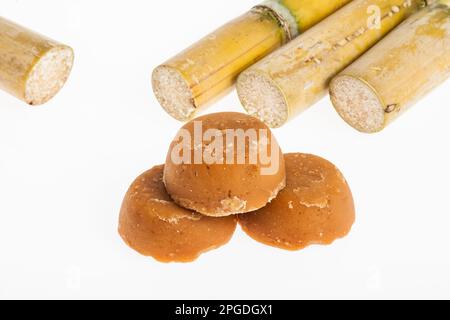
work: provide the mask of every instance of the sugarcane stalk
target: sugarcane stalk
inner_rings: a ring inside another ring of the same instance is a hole
[[[4,90],[31,105],[39,105],[44,103],[51,99],[63,86],[69,76],[73,63],[73,51],[70,47],[66,46],[1,17],[0,18],[0,88]]]
[[[428,7],[413,15],[372,49],[333,79],[330,88],[330,95],[334,106],[343,119],[353,127],[361,132],[372,133],[381,131],[388,125],[433,89],[450,77],[450,8],[443,3],[450,1],[443,1],[442,3]]]
[[[210,34],[189,48],[161,65],[154,70],[152,77],[152,84],[154,92],[160,104],[173,117],[181,121],[187,121],[193,118],[196,114],[226,93],[234,84],[239,73],[294,38],[299,34],[351,0],[317,0],[313,1],[297,0],[270,0],[265,2]]]
[[[337,74],[365,52],[401,22],[426,4],[423,0],[354,0],[282,48],[271,54],[242,73],[239,78],[237,87],[240,100],[248,113],[260,119],[270,126],[275,128],[281,126],[316,102],[326,94],[329,82]]]

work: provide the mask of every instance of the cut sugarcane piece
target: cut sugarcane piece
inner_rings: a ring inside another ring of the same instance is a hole
[[[317,0],[313,1],[297,0],[269,0],[210,34],[183,52],[156,68],[153,73],[152,78],[153,89],[157,99],[162,106],[171,116],[181,121],[187,121],[191,119],[200,111],[227,92],[233,86],[238,75],[244,70],[281,46],[315,23],[321,20],[351,0]]]
[[[332,102],[339,114],[346,122],[359,131],[367,133],[374,133],[382,130],[407,109],[437,86],[450,77],[450,10],[444,3],[425,8],[412,16],[362,57],[334,78],[330,86],[330,94]]]
[[[56,95],[64,85],[70,73],[73,63],[74,54],[72,49],[68,47],[0,17],[0,87],[11,94],[31,105],[39,105],[45,103]]]
[[[240,100],[248,113],[260,119],[270,126],[275,128],[281,126],[317,101],[326,94],[328,84],[332,78],[366,51],[390,31],[411,14],[427,4],[423,1],[401,0],[354,0],[338,11],[300,36],[284,47],[276,51],[242,73],[239,78],[237,87]]]
[[[232,86],[236,70],[244,69],[251,63],[262,57],[266,53],[274,50],[287,41],[286,33],[270,10],[263,8],[259,8],[251,11],[231,22],[200,41],[191,48],[158,67],[153,72],[152,81],[154,92],[160,104],[174,118],[181,121],[187,121],[194,117],[199,107],[206,104]]]

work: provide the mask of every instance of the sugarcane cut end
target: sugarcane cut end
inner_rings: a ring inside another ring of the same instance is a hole
[[[360,132],[369,133],[375,133],[381,131],[385,125],[385,117],[386,113],[384,105],[376,92],[372,86],[362,79],[356,77],[345,75],[340,75],[333,79],[330,85],[330,97],[333,105],[340,116],[351,126]]]
[[[287,102],[283,93],[278,86],[269,76],[264,73],[253,70],[248,70],[241,74],[238,79],[237,88],[239,98],[243,106],[250,115],[259,119],[272,128],[279,128],[287,122],[289,115]]]
[[[51,99],[59,92],[66,82],[72,69],[74,58],[74,52],[70,47],[64,46],[57,46],[44,53],[36,62],[26,77],[24,97],[26,102],[31,105],[40,105],[46,103]]]
[[[153,90],[157,99],[166,112],[176,119],[183,122],[191,120],[195,113],[197,108],[192,90],[180,72],[171,67],[162,65],[156,68],[153,73],[152,78],[152,82]]]

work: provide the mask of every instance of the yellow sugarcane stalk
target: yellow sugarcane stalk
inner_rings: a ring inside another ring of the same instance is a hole
[[[0,88],[4,90],[31,105],[37,105],[45,103],[53,97],[62,87],[66,81],[70,73],[73,62],[73,50],[69,47],[59,43],[0,17]]]
[[[330,95],[334,106],[343,119],[357,130],[368,133],[379,132],[421,98],[437,86],[450,77],[450,8],[444,4],[439,4],[428,7],[413,15],[363,56],[333,79],[330,88]]]
[[[329,81],[338,73],[360,56],[407,17],[425,5],[426,1],[418,0],[354,0],[323,21],[288,44],[254,65],[240,75],[237,86],[239,97],[245,109],[252,115],[257,117],[272,127],[279,127],[309,107],[326,94]]]
[[[251,65],[275,50],[351,0],[269,0],[257,6],[250,11],[207,36],[194,45],[155,69],[152,78],[152,83],[155,94],[159,102],[166,111],[175,118],[181,121],[187,121],[193,118],[199,111],[224,94],[233,86],[238,75]]]

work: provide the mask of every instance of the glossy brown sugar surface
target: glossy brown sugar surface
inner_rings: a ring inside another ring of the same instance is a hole
[[[235,217],[215,218],[207,217],[178,206],[172,201],[165,189],[162,179],[164,166],[157,166],[140,176],[131,186],[125,197],[120,214],[119,232],[124,241],[133,249],[146,256],[150,256],[161,262],[190,262],[196,260],[201,254],[221,246],[229,242],[235,230],[237,223]]]
[[[220,154],[224,160],[222,164],[217,161],[211,164],[203,158],[201,162],[185,163],[178,164],[173,160],[174,154],[179,154],[176,148],[180,143],[180,139],[175,139],[170,147],[165,167],[164,180],[168,192],[175,202],[184,207],[209,216],[225,216],[254,211],[263,207],[277,196],[278,192],[285,187],[285,175],[284,158],[277,142],[266,125],[256,118],[240,113],[227,112],[207,115],[196,119],[188,123],[181,129],[194,135],[196,125],[201,125],[204,133],[212,129],[224,136],[208,141],[192,142],[186,153],[190,154],[192,161],[195,157],[195,152],[205,153],[212,145],[211,141],[217,141],[222,140],[223,150]],[[270,142],[260,149],[257,145],[264,140],[259,137],[251,142],[249,138],[245,140],[245,148],[243,152],[237,139],[231,140],[231,144],[224,140],[228,129],[237,134],[237,130],[258,132],[264,129]],[[270,160],[270,164],[266,165],[267,161],[261,161],[259,150],[263,149],[268,150],[266,160]],[[274,169],[270,174],[263,174],[263,168],[269,168],[272,164]],[[239,162],[238,155],[242,153],[245,157],[245,162]],[[226,161],[230,151],[235,157],[231,157],[232,163]],[[250,154],[257,154],[256,160]]]
[[[354,203],[350,189],[345,179],[338,169],[331,163],[317,156],[302,154],[286,154],[285,158],[287,178],[287,186],[268,206],[253,213],[244,214],[239,216],[239,222],[246,233],[254,239],[262,243],[275,247],[290,250],[299,250],[311,245],[319,244],[323,245],[330,244],[336,240],[347,235],[351,229],[355,219]]]

